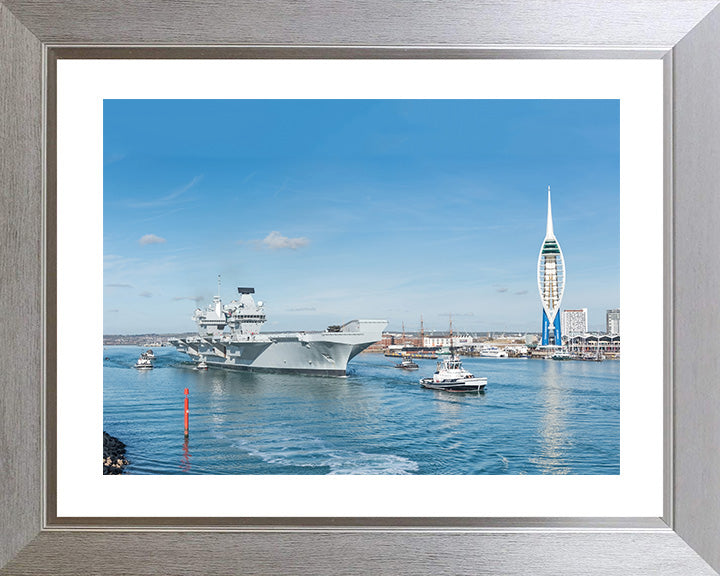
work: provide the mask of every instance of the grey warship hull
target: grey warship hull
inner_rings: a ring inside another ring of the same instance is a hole
[[[357,320],[345,324],[338,332],[285,333],[249,335],[244,337],[234,337],[228,334],[222,337],[206,336],[173,339],[169,342],[180,351],[199,361],[204,360],[208,365],[239,370],[286,372],[322,375],[346,375],[348,361],[380,339],[387,322],[380,320]]]
[[[387,325],[386,320],[353,320],[341,326],[330,326],[325,332],[293,332],[260,334],[259,329],[266,320],[263,303],[253,301],[254,288],[239,287],[240,299],[223,306],[219,293],[206,309],[197,309],[193,316],[198,328],[198,336],[171,339],[170,343],[199,363],[203,362],[208,365],[240,370],[288,372],[324,375],[345,375],[348,362],[359,353],[382,338],[382,332]]]

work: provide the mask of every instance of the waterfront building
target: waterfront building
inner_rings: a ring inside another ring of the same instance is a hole
[[[423,346],[428,347],[448,347],[452,346],[457,347],[463,347],[472,345],[474,341],[473,337],[468,334],[463,335],[461,334],[455,334],[451,336],[449,333],[443,333],[441,334],[437,334],[425,335],[423,341]]]
[[[548,187],[548,200],[546,234],[545,238],[542,244],[538,259],[537,274],[539,292],[543,308],[541,342],[542,346],[553,345],[562,345],[562,338],[560,318],[558,314],[563,295],[565,283],[565,268],[563,255],[559,244],[554,234],[552,216],[550,187]]]
[[[598,358],[602,357],[607,358],[619,358],[620,354],[620,336],[608,334],[584,334],[571,337],[567,342],[567,350],[572,356],[580,358]]]
[[[574,336],[584,334],[588,332],[588,321],[587,308],[572,310],[567,309],[562,311],[561,325],[562,333],[565,338],[571,338]]]
[[[606,311],[606,330],[608,334],[613,335],[618,335],[620,332],[620,309],[611,309]]]

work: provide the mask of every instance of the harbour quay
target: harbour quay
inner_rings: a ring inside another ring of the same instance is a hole
[[[446,333],[434,333],[427,335],[420,333],[407,333],[383,332],[382,340],[365,350],[371,353],[380,353],[390,357],[434,358],[447,353],[452,349],[458,354],[469,357],[502,358],[546,358],[576,360],[620,360],[620,334],[586,333],[563,337],[563,345],[542,345],[541,335],[536,333],[521,334],[467,333],[454,334]]]

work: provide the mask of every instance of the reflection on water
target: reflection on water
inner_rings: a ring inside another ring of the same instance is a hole
[[[134,347],[108,347],[104,353],[104,429],[127,444],[130,474],[619,474],[619,362],[565,362],[519,359],[466,359],[469,369],[488,378],[487,390],[480,394],[450,394],[421,388],[417,380],[433,372],[435,362],[419,360],[420,369],[412,374],[395,369],[393,359],[363,353],[352,361],[353,372],[344,379],[212,369],[197,372],[175,349],[156,349],[155,370],[140,372],[131,368],[139,353]],[[189,387],[192,450],[183,435],[183,389]]]
[[[485,397],[485,391],[466,393],[455,393],[436,390],[428,390],[427,393],[431,393],[434,397],[435,401],[435,407],[438,413],[445,417],[447,422],[461,427],[463,414],[471,404],[479,402]]]
[[[549,365],[543,377],[541,397],[543,404],[542,416],[540,422],[540,455],[530,460],[537,464],[543,474],[567,474],[571,471],[565,463],[567,448],[570,442],[569,433],[565,425],[565,400],[568,394],[562,390],[559,374],[559,361],[543,361]]]
[[[180,469],[181,471],[186,473],[190,472],[190,461],[189,444],[189,440],[186,436],[183,443],[183,451]]]

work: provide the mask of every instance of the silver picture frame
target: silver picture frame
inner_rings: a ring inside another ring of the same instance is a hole
[[[483,0],[446,3],[403,0],[395,3],[310,0],[304,3],[216,0],[199,3],[128,0],[62,1],[0,0],[0,311],[0,335],[5,361],[0,377],[0,574],[229,574],[374,574],[462,573],[483,574],[715,574],[720,568],[720,394],[714,327],[720,324],[720,257],[716,248],[720,234],[714,215],[720,211],[720,41],[719,0],[630,0],[626,2]],[[56,517],[54,482],[55,452],[54,351],[54,194],[55,183],[54,68],[59,58],[122,58],[647,58],[663,60],[665,73],[664,334],[655,336],[664,355],[665,424],[664,511],[662,518],[333,518],[189,519],[127,518],[73,519]]]

